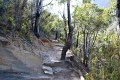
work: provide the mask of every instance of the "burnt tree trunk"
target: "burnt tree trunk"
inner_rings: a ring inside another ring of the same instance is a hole
[[[84,40],[83,49],[84,56],[83,63],[85,66],[86,62],[86,39],[85,30],[83,33],[83,42]]]
[[[89,45],[88,38],[88,32],[87,34],[85,30],[83,33],[84,37],[83,40],[84,38],[83,42],[84,40],[83,49],[84,55],[83,64],[87,67],[88,67],[89,55],[89,48],[88,43]]]
[[[35,20],[34,33],[37,38],[41,37],[39,35],[39,17],[40,15],[38,10],[35,15]]]
[[[59,39],[58,38],[58,30],[56,28],[55,35],[55,40]]]
[[[88,39],[89,35],[90,34],[86,33],[86,62],[85,66],[88,67],[89,57],[89,45],[88,47],[89,44]]]
[[[79,31],[77,35],[76,47],[77,48],[78,47],[79,35]]]
[[[120,27],[120,0],[117,0],[117,14],[119,27]]]
[[[37,7],[35,15],[35,20],[34,33],[37,38],[41,37],[40,36],[39,29],[39,18],[42,11],[42,0],[38,1],[40,0],[37,0],[36,3],[36,9]]]
[[[66,54],[66,53],[68,50],[68,48],[69,50],[72,44],[72,38],[73,32],[73,28],[71,24],[71,20],[70,7],[70,0],[68,0],[67,4],[67,8],[68,18],[68,24],[69,32],[67,36],[67,39],[65,40],[67,40],[63,48],[61,56],[61,60],[65,60]]]

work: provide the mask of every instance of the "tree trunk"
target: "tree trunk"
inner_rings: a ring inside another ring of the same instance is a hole
[[[86,62],[85,66],[88,67],[89,59],[89,45],[88,47],[89,43],[88,41],[89,35],[89,33],[86,33]]]
[[[20,5],[19,0],[14,0],[14,18],[15,24],[12,31],[12,36],[15,37],[15,32],[18,28],[19,18],[19,13],[18,15],[19,11],[19,7]]]
[[[33,14],[34,10],[34,5],[35,5],[33,1],[34,0],[32,0],[31,5],[31,25],[30,30],[34,31],[34,18]]]
[[[85,30],[83,33],[83,42],[84,42],[83,46],[83,50],[84,56],[83,63],[85,66],[86,62],[86,39]]]
[[[39,27],[39,18],[42,11],[42,0],[38,1],[40,0],[37,0],[36,3],[36,9],[37,7],[35,17],[35,22],[34,33],[37,38],[41,37],[40,36]]]
[[[29,0],[23,0],[22,5],[20,8],[19,21],[18,31],[21,31],[22,23],[24,11],[27,4],[27,1]]]
[[[16,23],[15,21],[16,25],[15,26],[15,30],[19,31],[20,29],[20,16],[21,18],[20,13],[21,13],[20,6],[20,0],[16,0],[15,7],[15,17],[16,21],[15,19]]]
[[[88,67],[89,55],[89,48],[88,43],[89,45],[88,40],[88,36],[89,34],[84,31],[83,33],[84,37],[83,39],[84,39],[83,49],[84,55],[84,57],[83,62],[86,67]]]
[[[119,27],[120,27],[120,0],[117,0],[117,14]]]
[[[8,4],[9,4],[9,0],[3,0],[3,3],[1,9],[2,13],[1,11],[2,15],[0,16],[3,16],[4,21],[8,21],[6,20],[7,18],[6,17]]]
[[[64,5],[63,16],[64,26],[65,38],[65,44],[67,41],[67,21],[65,15],[65,2]]]
[[[65,16],[65,14],[63,14],[64,26],[65,38],[65,44],[67,41],[67,26],[66,28],[67,24]]]
[[[79,31],[77,35],[76,47],[77,48],[78,47],[79,35]]]
[[[58,30],[56,28],[55,35],[55,40],[59,39],[58,38]]]
[[[39,32],[39,17],[40,15],[38,11],[37,10],[35,17],[35,22],[34,33],[37,38],[39,38],[40,37]]]
[[[70,0],[68,0],[67,6],[68,20],[68,24],[69,32],[67,38],[67,40],[64,47],[63,48],[61,56],[61,60],[65,60],[66,54],[66,53],[68,50],[68,48],[69,50],[72,44],[72,38],[73,32],[73,28],[71,24],[71,20],[70,7]]]

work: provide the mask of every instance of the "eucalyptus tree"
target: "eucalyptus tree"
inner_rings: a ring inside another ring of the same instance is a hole
[[[87,68],[88,66],[90,57],[91,49],[94,45],[96,40],[97,35],[100,30],[104,30],[106,26],[107,27],[108,26],[111,20],[110,21],[111,14],[108,13],[110,13],[109,9],[100,9],[94,4],[89,3],[85,3],[81,6],[76,8],[78,9],[77,10],[74,17],[76,17],[77,25],[79,28],[80,33],[82,34],[79,34],[83,36],[83,45],[82,49],[83,48],[82,50],[84,54],[83,58],[83,62]]]
[[[68,0],[67,3],[67,7],[68,21],[68,33],[66,39],[66,41],[61,54],[61,60],[64,60],[66,56],[66,51],[67,53],[68,49],[70,49],[72,44],[73,30],[73,26],[71,24],[71,20],[70,7],[70,0]]]
[[[28,1],[29,0],[21,0],[23,1],[19,0],[13,0],[14,10],[14,16],[15,26],[15,30],[20,31],[21,31],[23,22],[21,22],[25,19],[23,18],[25,10],[28,4],[27,5]]]
[[[2,3],[1,9],[0,7],[1,12],[3,12],[3,15],[6,11],[10,1],[8,0],[3,0]]]
[[[51,2],[45,5],[43,5],[44,0],[36,0],[35,6],[36,5],[35,18],[35,22],[34,29],[34,33],[38,39],[40,36],[40,30],[39,27],[40,29],[39,24],[40,18],[42,13],[44,9],[42,9],[46,6],[50,5],[53,0],[51,0]]]
[[[62,17],[64,22],[64,26],[65,38],[65,44],[67,40],[67,22],[65,14],[65,6],[66,6],[64,2],[64,4],[63,14]]]
[[[67,24],[66,11],[67,13],[66,8],[66,4],[67,0],[58,0],[58,4],[61,5],[63,4],[64,6],[63,8],[63,12],[60,12],[60,14],[63,20],[64,26],[64,36],[65,34],[64,38],[65,44],[67,40],[67,35],[68,31],[67,33],[68,29],[67,31],[68,27],[67,29]]]
[[[39,19],[41,12],[42,14],[43,6],[43,0],[36,0],[36,9],[35,16],[35,20],[34,33],[36,36],[37,37],[39,38],[40,37],[39,30]]]
[[[76,24],[75,14],[77,10],[78,5],[76,5],[74,9],[73,15],[74,23],[74,28],[78,29],[75,27],[77,27]],[[78,30],[74,30],[77,31],[76,40],[76,45],[75,43],[77,49],[79,42],[79,38],[80,32]],[[83,4],[86,3],[91,3],[91,0],[83,0]]]

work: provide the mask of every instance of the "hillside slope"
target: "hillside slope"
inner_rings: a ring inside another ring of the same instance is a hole
[[[75,71],[71,64],[67,61],[60,61],[60,56],[63,45],[63,44],[58,43],[54,42],[50,42],[49,40],[45,39],[37,39],[37,38],[33,36],[33,40],[32,44],[28,43],[24,38],[16,37],[13,42],[10,36],[7,40],[5,37],[1,37],[0,35],[0,70],[1,71],[0,76],[0,80],[84,80],[84,78],[82,76],[81,72],[79,73]],[[68,51],[67,54],[67,56],[72,56],[71,51]]]

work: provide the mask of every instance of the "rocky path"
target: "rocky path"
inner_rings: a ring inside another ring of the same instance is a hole
[[[46,52],[44,52],[42,53],[43,59],[43,64],[42,71],[43,69],[43,74],[37,74],[39,73],[35,74],[28,75],[25,77],[29,80],[84,80],[84,79],[81,73],[79,73],[76,71],[74,69],[69,61],[61,61],[60,58],[61,52],[64,45],[63,44],[55,43],[53,48],[54,49]],[[72,55],[71,51],[68,51],[67,53],[67,57],[71,56]]]
[[[64,45],[59,43],[55,43],[53,49],[53,51],[49,51],[49,52],[43,55],[44,56],[43,61],[44,62],[43,65],[44,65],[43,68],[44,73],[50,76],[51,76],[51,80],[84,80],[84,79],[81,73],[76,72],[73,67],[71,63],[68,61],[62,61],[60,60],[62,49]],[[66,57],[67,55],[67,57],[72,56],[72,52],[69,50],[67,53]]]
[[[38,73],[36,72],[37,73],[32,73],[16,72],[11,72],[11,71],[9,72],[8,70],[4,71],[6,70],[2,71],[1,69],[0,74],[0,80],[84,80],[84,79],[81,73],[79,73],[76,71],[74,69],[72,65],[69,61],[65,60],[67,61],[61,61],[60,58],[62,50],[62,49],[64,45],[59,43],[55,43],[53,41],[53,45],[54,44],[53,49],[51,49],[47,51],[43,51],[43,53],[41,50],[41,55],[43,59],[42,69],[41,69],[42,71]],[[72,54],[70,50],[67,53],[67,57],[71,56]],[[18,62],[17,64],[19,64]],[[26,67],[25,69],[27,69]],[[32,63],[31,64],[32,66]]]

